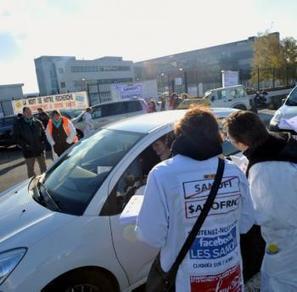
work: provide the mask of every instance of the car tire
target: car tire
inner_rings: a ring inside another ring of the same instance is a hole
[[[112,277],[108,273],[100,272],[96,270],[92,269],[82,269],[84,270],[79,270],[71,272],[61,276],[42,290],[42,292],[54,292],[58,291],[65,292],[78,292],[82,291],[97,292],[103,292],[107,291],[114,292],[118,292],[119,290],[118,285]]]
[[[238,104],[240,105],[235,105],[234,108],[236,109],[243,110],[247,110],[246,106],[242,104]]]

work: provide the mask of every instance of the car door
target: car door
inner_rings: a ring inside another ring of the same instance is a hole
[[[211,103],[213,107],[224,107],[228,106],[226,104],[227,101],[226,90],[218,90],[220,91],[216,91],[212,92],[212,93],[210,97]]]
[[[142,151],[138,151],[139,155],[135,154],[136,157],[129,165],[121,175],[113,187],[104,205],[100,215],[109,216],[114,248],[118,259],[121,265],[124,269],[128,277],[130,284],[135,283],[147,277],[151,264],[157,253],[157,250],[138,240],[136,236],[135,227],[135,223],[124,223],[120,221],[119,217],[125,206],[133,195],[143,193],[147,175],[150,169],[159,161],[154,154],[150,145],[161,136],[159,136],[142,146]]]

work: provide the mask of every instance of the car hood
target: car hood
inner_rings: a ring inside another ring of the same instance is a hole
[[[292,106],[282,105],[284,106],[280,107],[278,111],[281,113],[281,118],[288,119],[289,119],[297,115],[297,106]]]
[[[61,213],[54,212],[44,207],[32,199],[32,193],[28,191],[28,180],[27,183],[23,184],[18,187],[11,189],[7,192],[1,194],[0,199],[0,220],[1,224],[0,233],[0,251],[8,246],[11,248],[19,246],[28,246],[33,244],[42,237],[46,236],[56,229],[61,227],[72,219],[72,221],[74,216]]]

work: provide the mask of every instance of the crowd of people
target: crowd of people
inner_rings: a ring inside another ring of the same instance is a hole
[[[297,222],[297,142],[288,135],[270,134],[255,112],[239,111],[229,115],[225,123],[226,136],[249,160],[246,176],[233,162],[224,159],[225,169],[216,199],[194,241],[179,266],[176,274],[173,274],[174,286],[170,291],[198,291],[244,291],[244,269],[249,268],[246,263],[253,265],[258,264],[251,260],[258,251],[259,247],[251,244],[248,259],[241,258],[240,235],[255,231],[255,226],[259,225],[264,239],[263,254],[258,256],[262,260],[264,254],[261,270],[261,291],[297,291],[297,269],[295,264],[297,255],[295,251],[297,240],[296,228]],[[150,171],[145,189],[144,200],[138,219],[136,228],[139,239],[159,249],[159,274],[170,272],[182,247],[200,214],[214,179],[219,159],[222,158],[222,138],[217,121],[213,115],[207,108],[196,107],[187,111],[186,115],[175,126],[175,140],[171,148],[172,156],[158,164]],[[148,287],[154,287],[151,283],[157,275],[153,273],[153,264],[148,281]],[[159,291],[155,288],[147,291]],[[172,279],[172,274],[167,278]]]
[[[60,111],[54,110],[50,116],[40,108],[38,110],[38,114],[34,116],[30,108],[24,106],[22,114],[18,114],[17,119],[14,125],[14,135],[17,143],[21,149],[26,162],[27,174],[29,178],[36,175],[34,168],[36,160],[37,160],[40,169],[40,173],[44,173],[47,170],[45,153],[46,151],[53,152],[54,155],[60,156],[69,148],[74,144],[78,142],[78,139],[76,135],[76,130],[70,119],[61,115]]]
[[[175,285],[176,291],[218,291],[232,286],[232,291],[243,291],[246,270],[260,259],[261,267],[261,291],[297,291],[297,254],[295,250],[297,242],[297,141],[288,134],[271,134],[256,114],[248,111],[235,111],[224,121],[225,136],[221,132],[217,120],[208,108],[196,106],[189,109],[181,120],[176,123],[174,141],[169,144],[167,135],[153,143],[152,148],[161,160],[149,173],[145,189],[144,200],[137,222],[137,232],[140,240],[160,249],[160,264],[162,270],[169,271],[201,212],[213,183],[219,161],[223,159],[224,165],[223,177],[214,203],[210,209],[205,220],[187,254],[179,266],[176,276]],[[33,116],[29,107],[24,107],[22,114],[18,115],[14,128],[17,144],[21,147],[27,168],[28,178],[35,175],[34,166],[37,159],[41,174],[46,171],[45,150],[52,150],[58,157],[78,141],[76,130],[71,121],[56,110],[49,115],[39,108],[37,116]],[[232,162],[223,157],[222,152],[223,137],[226,138],[248,158],[249,163],[245,174]],[[239,248],[242,244],[239,234],[247,234],[253,230],[260,228],[264,240],[261,246],[248,246],[252,249],[247,252]],[[85,124],[84,136],[90,136],[94,130],[90,108],[87,108],[83,117]],[[177,107],[178,97],[173,95],[169,99],[168,109]],[[148,104],[148,112],[156,112],[156,103],[151,100]],[[254,257],[255,261],[248,263]]]

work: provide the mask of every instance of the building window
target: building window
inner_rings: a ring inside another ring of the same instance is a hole
[[[60,82],[61,88],[65,88],[66,86],[65,82],[61,82],[61,84]]]
[[[64,72],[64,69],[62,68],[58,68],[58,72],[61,74],[65,73]]]
[[[105,72],[122,71],[131,71],[131,67],[129,66],[71,66],[71,72],[75,73],[88,72]]]

